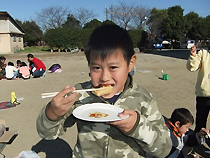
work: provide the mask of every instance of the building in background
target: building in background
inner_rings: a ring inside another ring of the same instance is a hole
[[[4,11],[0,11],[0,54],[8,54],[16,52],[22,49],[24,49],[23,40],[23,36],[25,33],[25,32],[12,17],[8,13]]]

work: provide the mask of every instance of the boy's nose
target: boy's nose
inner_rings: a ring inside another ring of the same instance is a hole
[[[109,80],[110,78],[110,72],[107,70],[103,70],[101,74],[100,79],[102,82],[105,82]]]

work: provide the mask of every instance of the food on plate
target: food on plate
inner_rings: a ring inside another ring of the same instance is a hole
[[[98,95],[96,96],[100,96],[111,93],[113,89],[114,88],[110,85],[106,85],[105,87],[105,85],[101,87],[94,91],[93,90],[93,94]]]
[[[102,113],[97,111],[93,113],[89,113],[89,117],[99,118],[103,117],[107,117],[109,115],[105,113]]]

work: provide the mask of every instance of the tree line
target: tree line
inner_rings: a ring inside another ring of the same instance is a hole
[[[82,8],[77,9],[73,13],[67,8],[56,6],[43,9],[40,13],[37,13],[37,20],[26,21],[22,22],[16,19],[16,22],[25,30],[24,41],[29,46],[35,46],[38,42],[43,41],[52,49],[56,48],[59,51],[63,50],[66,51],[71,48],[75,47],[79,47],[80,49],[84,49],[86,43],[92,31],[101,25],[115,24],[127,29],[132,38],[134,43],[134,47],[145,47],[149,41],[154,41],[157,39],[176,41],[185,41],[189,39],[197,40],[206,40],[210,39],[210,15],[201,18],[197,13],[193,12],[183,15],[184,10],[179,5],[170,7],[167,9],[155,9],[157,8],[150,9],[143,6],[138,6],[134,4],[129,4],[119,2],[119,5],[113,6],[106,8],[106,20],[102,22],[95,18],[96,16],[93,11]]]

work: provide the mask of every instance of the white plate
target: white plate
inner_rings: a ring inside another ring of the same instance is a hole
[[[126,116],[121,118],[117,115],[120,114],[122,112],[123,112],[124,109],[121,108],[113,105],[102,103],[94,103],[90,104],[86,104],[78,107],[73,111],[73,114],[76,118],[87,121],[100,122],[107,122],[121,120],[129,117],[130,116]],[[90,117],[90,114],[97,112],[108,114],[108,116],[106,117],[94,118],[96,117]]]

